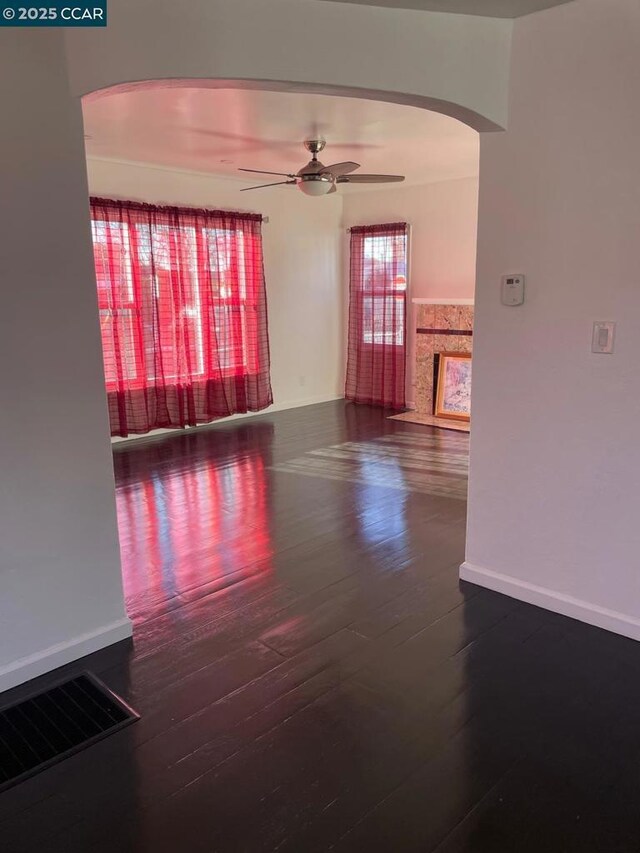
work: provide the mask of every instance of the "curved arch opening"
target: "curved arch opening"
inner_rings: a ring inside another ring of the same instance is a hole
[[[86,131],[116,129],[96,163],[91,161],[98,138],[88,139],[90,188],[93,195],[124,198],[151,203],[247,210],[270,217],[264,230],[274,397],[285,408],[339,397],[343,388],[346,341],[345,271],[340,255],[346,251],[344,226],[404,219],[412,224],[411,288],[407,321],[407,403],[426,407],[433,396],[433,351],[426,353],[431,368],[425,367],[417,332],[430,303],[451,300],[458,308],[472,303],[475,283],[475,236],[477,225],[478,131],[498,129],[478,115],[438,99],[343,87],[249,80],[189,79],[127,82],[83,96]],[[406,172],[413,179],[395,189],[341,193],[316,201],[283,186],[242,194],[238,167],[294,171],[309,158],[301,143],[313,133],[326,137],[325,164],[349,158],[360,161],[363,172]],[[283,131],[290,124],[300,128],[309,117],[302,108],[310,102],[331,104],[330,119],[343,133],[334,138],[322,115],[308,133]],[[437,142],[440,153],[456,149],[475,163],[470,171],[452,161],[447,172],[437,157],[429,164],[429,151]],[[270,131],[261,143],[252,110],[263,115]],[[175,139],[185,159],[161,159]],[[238,110],[208,125],[207,103],[213,111]],[[410,171],[420,163],[431,169],[422,184]],[[361,136],[347,136],[358,121],[364,129]],[[300,282],[312,278],[314,287],[300,288]],[[404,146],[396,137],[413,133]],[[154,114],[163,119],[154,125]]]
[[[366,88],[360,88],[330,84],[257,79],[168,78],[166,79],[144,80],[118,84],[86,93],[81,100],[88,102],[115,94],[163,88],[193,88],[230,89],[296,93],[301,94],[315,94],[362,99],[415,107],[448,116],[454,118],[478,132],[493,132],[505,129],[480,113],[456,103],[424,95]]]

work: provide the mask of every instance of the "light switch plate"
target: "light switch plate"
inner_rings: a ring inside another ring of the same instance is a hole
[[[611,354],[614,350],[614,344],[616,323],[612,321],[596,321],[593,326],[592,343],[592,352],[600,354]]]

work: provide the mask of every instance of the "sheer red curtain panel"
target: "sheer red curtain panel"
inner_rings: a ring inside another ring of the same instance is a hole
[[[157,429],[191,426],[241,412],[262,410],[272,403],[266,295],[262,250],[261,219],[259,215],[152,205],[92,197],[91,216],[106,386],[112,435],[124,436]]]
[[[406,355],[406,313],[408,224],[394,223],[350,228],[350,289],[347,367],[345,389],[345,396],[348,400],[395,409],[405,408]]]

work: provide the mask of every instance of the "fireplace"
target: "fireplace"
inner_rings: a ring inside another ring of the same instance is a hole
[[[450,303],[416,300],[416,327],[415,396],[416,412],[422,415],[433,416],[436,375],[436,357],[439,353],[454,352],[472,352],[474,307],[472,303],[465,300]]]

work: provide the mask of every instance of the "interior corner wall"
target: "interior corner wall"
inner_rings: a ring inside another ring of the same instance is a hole
[[[637,343],[640,338],[640,171],[637,164],[640,133],[640,6],[636,0],[581,0],[517,21],[513,35],[509,132],[482,136],[471,465],[467,554],[462,577],[640,640],[640,525],[638,521],[640,390]],[[526,302],[519,308],[502,307],[499,298],[500,276],[510,271],[526,274]],[[599,320],[618,321],[614,354],[591,354],[592,323]]]
[[[251,193],[241,193],[242,183],[233,179],[149,165],[88,158],[87,166],[91,194],[150,202],[255,212],[269,217],[269,222],[262,224],[274,408],[283,409],[341,398],[343,394],[344,322],[340,258],[341,242],[342,198],[338,195],[318,199],[305,196],[294,187],[275,187]]]
[[[396,221],[408,221],[411,227],[410,252],[410,285],[409,300],[418,298],[451,299],[474,299],[476,268],[476,246],[478,215],[478,177],[471,177],[416,186],[364,191],[356,193],[349,192],[344,195],[344,227]],[[415,334],[417,313],[416,306],[410,303],[407,311],[408,341],[407,370],[407,400],[415,404],[416,374]]]
[[[0,110],[3,122],[0,146],[2,176],[0,196],[0,267],[3,289],[0,338],[1,379],[0,440],[2,471],[0,482],[0,691],[131,634],[131,626],[124,612],[113,480],[89,224],[80,102],[69,97],[62,33],[58,30],[4,29],[0,31]]]

